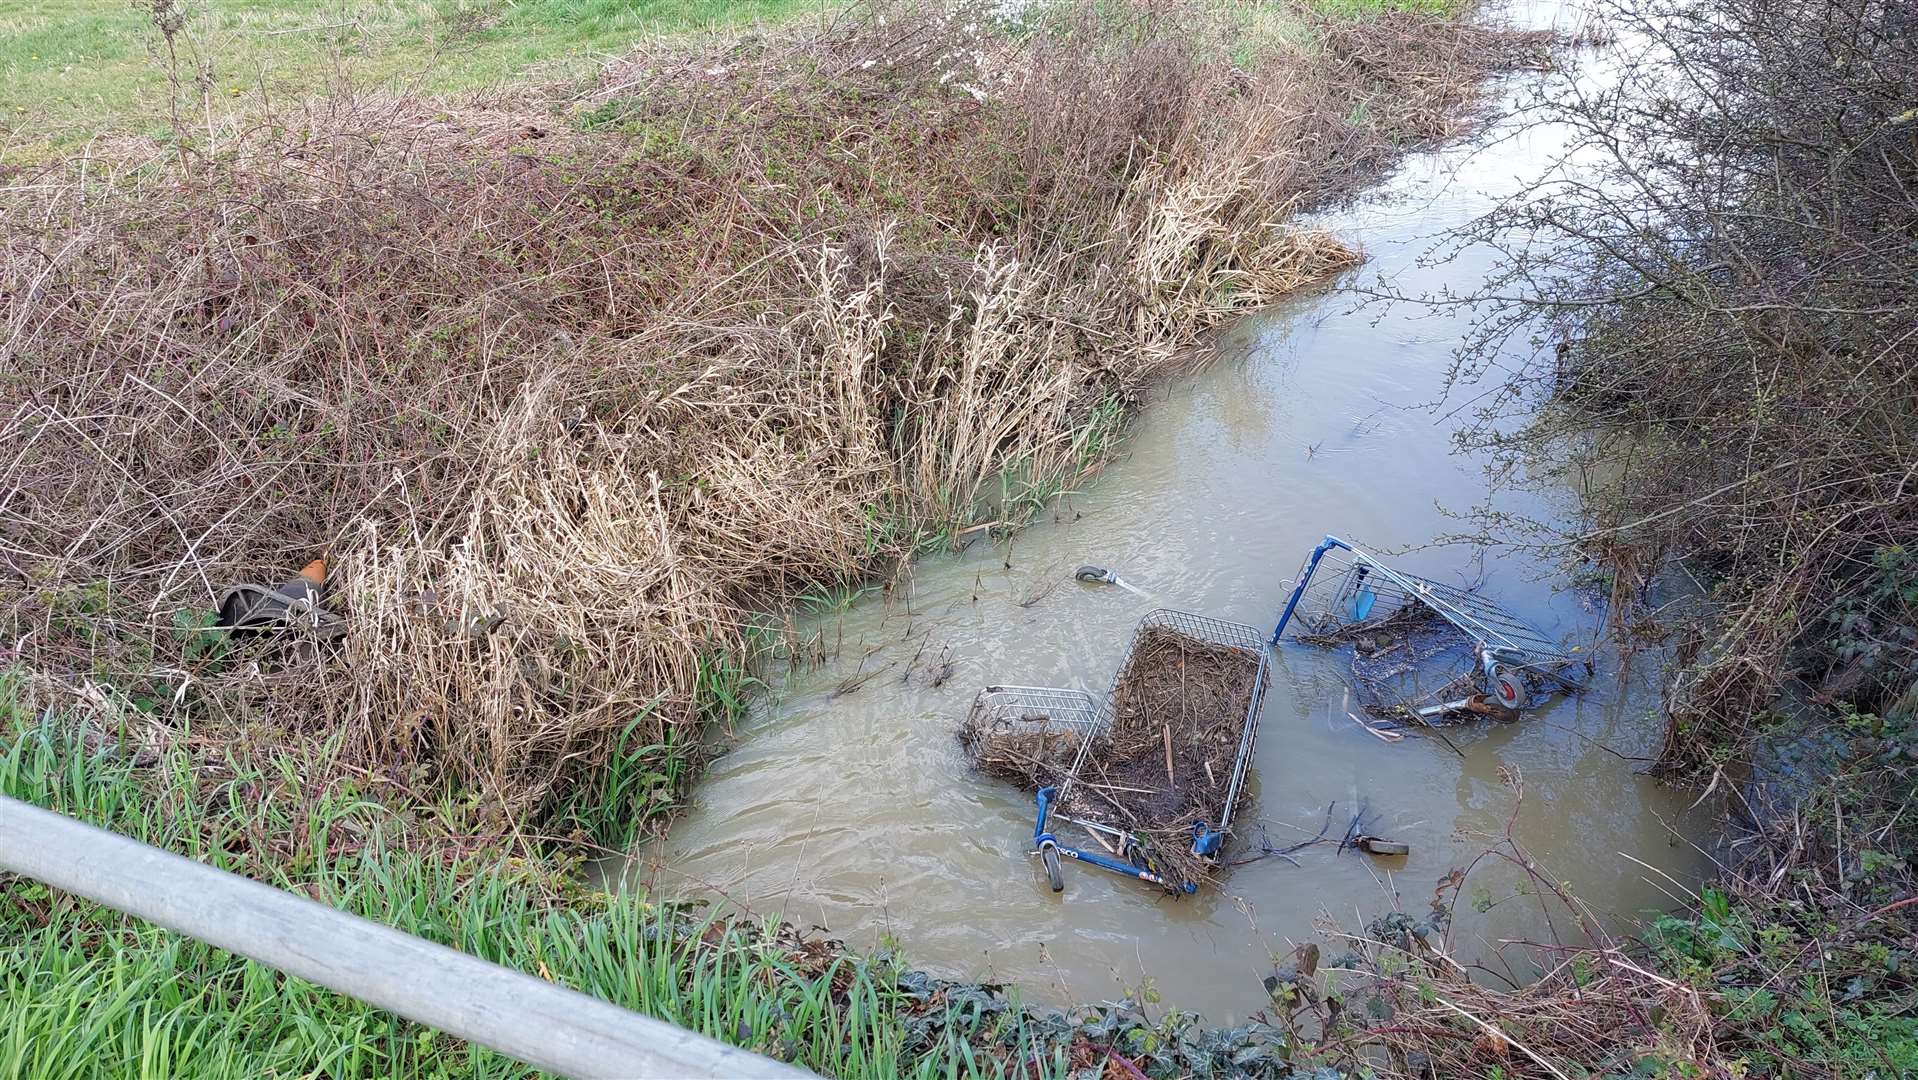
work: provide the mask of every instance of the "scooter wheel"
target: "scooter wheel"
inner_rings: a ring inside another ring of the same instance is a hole
[[[1048,846],[1041,849],[1040,854],[1051,890],[1055,892],[1061,892],[1064,888],[1064,882],[1062,869],[1059,857],[1055,848]]]

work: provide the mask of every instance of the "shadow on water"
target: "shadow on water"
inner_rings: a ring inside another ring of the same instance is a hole
[[[1116,461],[1008,544],[979,541],[961,554],[922,559],[899,588],[814,623],[838,652],[824,665],[781,679],[666,841],[636,857],[628,876],[670,894],[720,892],[757,913],[822,927],[860,948],[897,938],[914,964],[951,977],[1005,981],[1052,1003],[1114,998],[1148,985],[1167,1002],[1227,1024],[1261,1008],[1272,956],[1331,924],[1350,929],[1395,906],[1422,915],[1437,883],[1504,832],[1508,820],[1545,871],[1610,918],[1668,905],[1697,879],[1702,857],[1674,832],[1688,801],[1633,771],[1658,739],[1656,672],[1604,663],[1594,689],[1507,726],[1483,725],[1386,745],[1351,721],[1336,660],[1297,645],[1280,651],[1240,824],[1240,851],[1265,836],[1278,847],[1312,836],[1331,813],[1338,834],[1359,804],[1370,808],[1373,831],[1411,844],[1409,858],[1376,859],[1323,846],[1234,868],[1218,888],[1176,901],[1110,875],[1068,864],[1066,892],[1053,895],[1029,852],[1031,796],[971,772],[953,733],[978,688],[993,682],[1104,688],[1139,616],[1164,605],[1270,627],[1303,555],[1329,530],[1382,550],[1416,547],[1459,524],[1445,513],[1488,498],[1481,465],[1451,453],[1449,420],[1419,405],[1435,400],[1470,311],[1356,307],[1349,286],[1385,279],[1404,292],[1469,291],[1491,270],[1491,253],[1470,247],[1438,267],[1418,259],[1441,234],[1466,223],[1549,161],[1562,136],[1537,128],[1413,158],[1371,198],[1322,222],[1365,248],[1371,259],[1344,280],[1243,320],[1224,335],[1221,363],[1161,389],[1130,429]],[[1455,549],[1412,549],[1405,568],[1447,581],[1483,575],[1487,592],[1555,634],[1592,640],[1599,618],[1589,601],[1522,556]],[[1492,942],[1549,934],[1537,903],[1508,897],[1517,877],[1492,867],[1468,882],[1453,939],[1463,955],[1486,956]],[[1071,580],[1082,563],[1113,567],[1146,595]],[[1564,513],[1545,492],[1502,495],[1508,508],[1544,517]],[[1505,777],[1523,775],[1523,806]]]

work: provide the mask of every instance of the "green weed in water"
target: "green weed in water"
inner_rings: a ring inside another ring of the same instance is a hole
[[[833,614],[847,611],[860,599],[877,589],[875,584],[856,582],[848,582],[837,585],[817,587],[800,596],[797,602],[800,608],[810,615]]]

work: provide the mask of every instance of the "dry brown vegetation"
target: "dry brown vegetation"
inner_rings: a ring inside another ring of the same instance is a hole
[[[1102,453],[1113,422],[1145,380],[1191,362],[1205,328],[1350,263],[1356,256],[1332,237],[1287,223],[1301,205],[1347,190],[1409,143],[1449,132],[1486,66],[1509,60],[1509,39],[1451,22],[1399,14],[1344,26],[1292,12],[1277,36],[1229,6],[1082,3],[1047,9],[1043,22],[1015,33],[973,13],[886,5],[803,28],[663,46],[609,67],[598,85],[573,100],[450,104],[334,96],[276,110],[250,130],[200,133],[151,161],[91,158],[12,178],[0,210],[0,612],[8,657],[40,696],[85,702],[101,727],[136,745],[175,739],[189,719],[227,744],[337,736],[348,764],[420,792],[482,795],[496,824],[544,815],[589,828],[639,820],[669,796],[702,719],[731,702],[753,614],[884,567],[955,524],[1015,519]],[[328,601],[348,622],[337,649],[278,634],[230,640],[203,624],[222,585],[279,580],[320,553],[334,566]],[[617,744],[622,758],[662,770],[630,785],[595,786]]]

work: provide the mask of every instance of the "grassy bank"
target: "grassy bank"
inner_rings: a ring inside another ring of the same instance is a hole
[[[1306,947],[1272,973],[1267,1019],[1220,1031],[1123,1003],[1062,1013],[1024,1008],[998,988],[928,979],[894,956],[862,957],[780,927],[648,904],[644,897],[582,891],[574,868],[540,845],[462,831],[458,807],[393,812],[370,783],[345,778],[326,760],[195,755],[184,743],[150,756],[86,737],[81,726],[7,707],[0,735],[0,791],[834,1077],[1218,1076],[1288,1078],[1347,1076],[1894,1077],[1918,1068],[1912,943],[1900,913],[1912,902],[1904,869],[1882,846],[1902,799],[1878,758],[1911,745],[1911,732],[1796,800],[1805,810],[1778,818],[1737,878],[1705,890],[1696,913],[1658,918],[1637,941],[1611,940],[1586,923],[1595,944],[1527,949],[1546,958],[1544,978],[1521,989],[1502,988],[1494,971],[1452,961],[1448,914],[1474,890],[1467,874],[1443,882],[1429,909],[1383,915],[1361,930]],[[0,879],[0,1071],[10,1076],[525,1076],[524,1067],[320,989],[27,882]],[[1551,904],[1570,938],[1581,918],[1576,901],[1536,874],[1503,902]],[[1845,815],[1856,844],[1840,852],[1796,850],[1790,838],[1835,834],[1822,806]],[[1525,867],[1531,856],[1509,839],[1487,857]],[[1844,913],[1819,900],[1836,894],[1858,905]],[[1857,795],[1877,791],[1876,813]]]
[[[257,107],[260,93],[299,98],[329,84],[434,92],[480,90],[513,78],[576,79],[648,35],[791,17],[825,10],[825,4],[806,0],[566,0],[509,3],[498,0],[451,0],[414,4],[385,0],[332,0],[320,4],[275,0],[147,0],[116,4],[87,0],[0,0],[0,94],[10,114],[0,118],[0,160],[29,160],[71,148],[101,136],[162,134],[167,130],[170,98],[166,44],[155,32],[156,20],[180,20],[187,32],[175,39],[187,84],[179,93],[197,122]]]
[[[739,1044],[837,1076],[1062,1076],[1135,1067],[1149,1076],[1690,1076],[1898,1077],[1918,1067],[1910,937],[1899,915],[1912,901],[1895,856],[1872,849],[1896,823],[1886,811],[1849,819],[1864,841],[1831,860],[1793,850],[1786,837],[1834,833],[1818,806],[1856,816],[1865,802],[1824,803],[1831,791],[1884,791],[1877,765],[1854,763],[1773,830],[1763,851],[1784,862],[1746,861],[1748,875],[1704,891],[1696,914],[1661,917],[1635,940],[1555,948],[1543,979],[1517,991],[1449,960],[1449,911],[1469,888],[1466,877],[1442,885],[1430,911],[1384,915],[1358,933],[1308,947],[1270,977],[1271,1021],[1207,1031],[1172,1012],[1155,1021],[1125,1005],[1060,1013],[1026,1010],[995,988],[928,980],[892,958],[863,958],[776,927],[714,922],[696,912],[653,907],[639,897],[580,892],[566,865],[451,831],[441,819],[392,813],[350,782],[309,780],[332,770],[284,758],[263,772],[236,761],[217,767],[177,749],[144,762],[79,739],[73,726],[12,712],[0,748],[1,791]],[[229,956],[23,882],[8,881],[0,891],[0,1060],[8,1076],[521,1076],[515,1064]],[[1535,896],[1577,919],[1576,901],[1535,878]],[[1530,856],[1509,841],[1491,856],[1524,865]],[[1860,905],[1848,914],[1818,900],[1840,893]]]
[[[0,756],[0,791],[240,873],[686,1026],[842,1076],[948,1075],[952,1047],[908,1047],[907,1023],[927,1007],[899,990],[894,969],[747,927],[716,926],[627,897],[579,894],[564,866],[481,848],[463,850],[447,835],[390,814],[347,782],[308,785],[304,762],[278,758],[263,768],[211,768],[176,750],[141,768],[109,749],[87,750],[68,728],[13,720]],[[9,1076],[519,1076],[525,1068],[305,983],[28,883],[11,882],[0,896],[0,1071]]]

